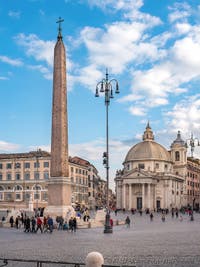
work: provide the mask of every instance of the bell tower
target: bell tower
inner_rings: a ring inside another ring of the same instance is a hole
[[[173,169],[174,167],[174,172],[179,175],[184,176],[185,174],[185,167],[187,163],[187,154],[186,156],[187,150],[186,145],[184,141],[185,140],[182,140],[180,131],[178,131],[177,136],[177,137],[173,142],[171,145],[171,157],[174,164]]]

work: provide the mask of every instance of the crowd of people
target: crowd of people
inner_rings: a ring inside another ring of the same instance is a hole
[[[71,217],[68,221],[66,220],[61,216],[57,216],[55,220],[50,216],[48,215],[49,216],[40,217],[39,215],[31,216],[31,217],[22,212],[21,215],[16,216],[15,220],[13,216],[12,215],[9,219],[10,226],[11,228],[15,227],[15,228],[19,229],[23,228],[25,233],[36,233],[40,230],[40,233],[52,233],[54,229],[60,230],[64,230],[74,232],[76,232],[77,226],[77,221],[76,217]]]
[[[72,232],[76,232],[77,228],[77,218],[81,219],[85,222],[88,222],[90,219],[90,214],[88,209],[86,209],[82,212],[77,210],[76,216],[71,217],[67,220],[62,217],[63,216],[58,216],[54,219],[50,216],[45,217],[45,216],[42,217],[35,212],[35,216],[27,216],[26,213],[22,213],[14,219],[12,215],[9,220],[10,228],[15,227],[18,229],[23,228],[25,233],[37,233],[38,231],[42,233],[52,233],[54,229],[60,230],[64,230]],[[171,210],[167,209],[152,210],[146,209],[145,211],[141,210],[131,209],[130,211],[115,209],[114,212],[116,219],[113,221],[110,211],[110,225],[112,228],[114,224],[118,224],[117,215],[120,210],[122,214],[128,215],[124,219],[124,224],[129,228],[134,222],[134,218],[132,215],[138,213],[141,217],[144,213],[149,216],[151,223],[154,219],[156,214],[160,215],[161,222],[165,222],[168,215],[171,213],[171,219],[175,218],[182,222],[183,220],[183,214],[187,214],[192,222],[194,219],[194,211],[190,208],[186,209],[182,209],[172,208]]]

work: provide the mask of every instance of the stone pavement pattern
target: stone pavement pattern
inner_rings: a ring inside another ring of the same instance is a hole
[[[137,214],[135,215],[130,215],[131,221],[131,226],[129,230],[125,225],[115,226],[113,230],[113,234],[103,234],[103,228],[80,229],[75,233],[54,230],[53,234],[27,234],[21,229],[0,228],[0,257],[32,259],[65,261],[70,262],[84,262],[88,253],[92,251],[98,251],[103,255],[105,264],[124,265],[130,265],[140,267],[152,266],[177,267],[200,267],[200,214],[195,214],[195,220],[191,223],[187,215],[183,215],[183,220],[181,223],[177,218],[172,219],[170,213],[166,218],[166,222],[162,223],[160,214],[155,215],[153,223],[149,221],[149,216],[145,214],[141,217]],[[113,219],[125,219],[128,214],[118,214],[116,218],[112,213]],[[8,266],[19,266],[23,267],[27,266],[31,267],[31,265],[25,265],[9,264]]]

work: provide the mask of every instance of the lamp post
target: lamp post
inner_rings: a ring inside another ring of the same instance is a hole
[[[200,146],[200,142],[198,138],[194,138],[193,135],[193,133],[191,133],[191,137],[190,138],[186,140],[186,147],[188,148],[189,145],[191,148],[191,157],[193,158],[194,149],[196,146]]]
[[[112,233],[112,228],[110,224],[110,220],[109,201],[109,133],[108,114],[108,108],[110,103],[110,99],[114,98],[113,93],[113,86],[115,86],[115,93],[119,95],[119,88],[118,81],[115,79],[108,80],[108,72],[106,68],[106,78],[102,79],[101,81],[97,83],[95,97],[99,97],[99,92],[104,94],[105,98],[106,114],[106,152],[103,153],[103,164],[106,169],[106,184],[107,182],[106,189],[106,213],[105,224],[104,233]]]
[[[191,148],[191,158],[193,158],[194,149],[196,146],[200,146],[200,142],[198,138],[194,138],[193,135],[193,133],[191,133],[191,137],[190,138],[186,140],[186,147],[190,146]],[[194,190],[195,192],[194,187],[194,179],[193,177],[192,186],[192,215],[191,219],[193,219],[193,212],[195,204],[195,194]]]

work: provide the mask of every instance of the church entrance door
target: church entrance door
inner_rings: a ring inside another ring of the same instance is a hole
[[[142,197],[137,197],[137,208],[138,210],[142,209]]]
[[[159,209],[160,209],[161,205],[160,207],[160,200],[157,200],[156,203],[156,208]]]

